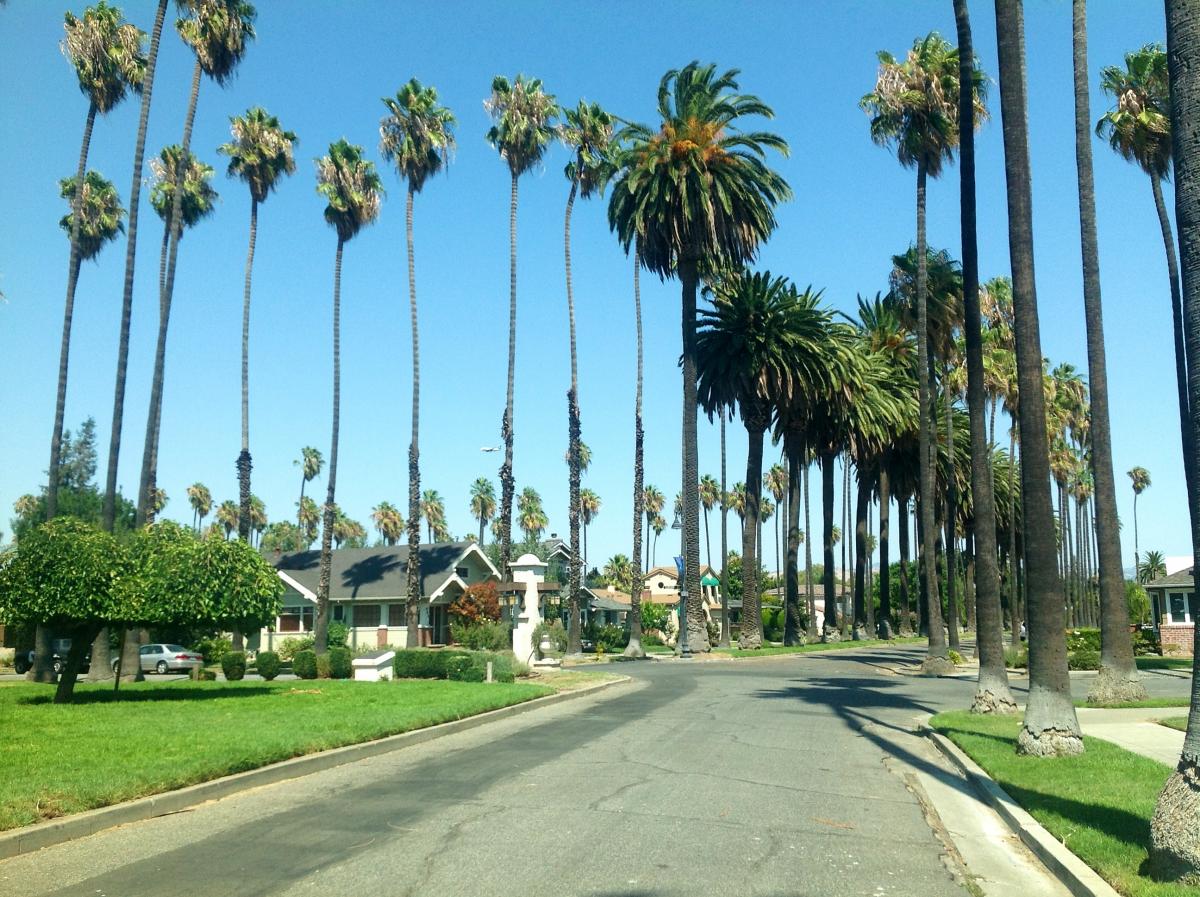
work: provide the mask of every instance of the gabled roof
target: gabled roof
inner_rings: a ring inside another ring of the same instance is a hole
[[[1194,583],[1192,566],[1168,575],[1157,578],[1149,583],[1145,584],[1145,589],[1160,588],[1166,588],[1174,586],[1183,586],[1192,587]]]
[[[407,566],[409,551],[407,544],[372,548],[341,549],[333,551],[330,588],[330,600],[391,599],[407,599]],[[498,572],[474,542],[421,544],[420,551],[423,596],[428,597],[440,591],[447,581],[456,577],[455,570],[468,556],[474,555],[482,562],[490,577],[499,578]],[[318,589],[320,569],[320,551],[304,551],[288,553],[265,552],[264,556],[278,571],[281,579],[306,598],[314,601]]]
[[[646,578],[656,575],[666,575],[674,579],[678,578],[677,568],[673,565],[659,565],[652,568],[645,573]],[[707,576],[716,576],[716,572],[707,564],[701,564],[699,571],[702,577]]]

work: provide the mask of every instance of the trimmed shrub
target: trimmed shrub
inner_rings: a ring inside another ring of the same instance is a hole
[[[961,665],[965,663],[963,656],[955,649],[948,649],[948,658],[955,666]]]
[[[305,649],[297,652],[294,656],[292,661],[293,671],[298,678],[307,680],[316,679],[318,675],[317,658],[316,654],[310,649]]]
[[[316,654],[317,679],[331,679],[331,666],[329,654],[327,651],[325,654]]]
[[[623,627],[611,624],[595,628],[594,639],[598,652],[602,651],[610,653],[619,652],[624,649],[628,642],[628,633]]]
[[[451,622],[452,641],[469,650],[488,650],[497,651],[511,649],[511,626],[505,622],[493,622],[484,621],[472,623]]]
[[[336,647],[346,647],[349,635],[349,628],[344,622],[336,621],[330,621],[327,628],[327,646],[332,649]]]
[[[1101,637],[1099,629],[1083,628],[1067,631],[1067,649],[1069,653],[1081,650],[1087,650],[1099,652],[1101,648]]]
[[[197,668],[192,670],[192,677],[193,681],[216,681],[216,675],[215,671],[202,668]]]
[[[782,607],[772,606],[763,606],[760,611],[760,615],[762,622],[764,637],[767,641],[781,641],[783,637],[784,614]]]
[[[513,682],[515,678],[513,660],[509,655],[489,652],[473,652],[462,656],[449,659],[446,664],[447,678],[457,681],[482,682],[486,681],[486,669],[488,661],[492,663],[494,680],[501,682]]]
[[[642,645],[645,647],[655,647],[664,645],[664,641],[658,634],[651,632],[644,632],[641,639]]]
[[[202,654],[205,663],[220,663],[223,657],[232,650],[232,644],[230,639],[219,636],[199,638],[190,645],[191,650]]]
[[[247,666],[245,653],[230,651],[223,656],[221,660],[221,667],[227,681],[239,681],[244,678]]]
[[[459,650],[429,649],[397,649],[393,665],[396,678],[415,678],[436,679],[447,678],[447,666],[452,658],[471,657],[471,652]]]
[[[278,675],[282,665],[279,656],[275,652],[267,651],[258,652],[256,659],[256,666],[258,674],[266,681],[273,681]]]
[[[330,678],[337,679],[348,679],[352,677],[353,671],[352,663],[353,657],[352,653],[347,647],[334,647],[329,650],[328,654],[330,673]]]
[[[1084,647],[1068,653],[1068,666],[1070,670],[1099,670],[1100,654],[1098,650],[1096,650]]]
[[[310,636],[304,637],[288,637],[282,640],[278,647],[278,653],[281,660],[286,662],[293,661],[299,652],[312,649],[314,645],[314,639]]]
[[[1146,629],[1140,629],[1134,633],[1133,640],[1134,655],[1139,656],[1156,655],[1161,654],[1161,648],[1155,632],[1152,628]]]
[[[1028,665],[1028,653],[1026,648],[1022,647],[1019,648],[1009,647],[1004,648],[1005,666],[1012,669],[1025,669]]]

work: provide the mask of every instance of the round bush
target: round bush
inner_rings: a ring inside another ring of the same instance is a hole
[[[1098,651],[1088,648],[1081,648],[1068,653],[1068,665],[1070,670],[1098,670],[1100,662],[1100,655]]]
[[[327,679],[331,678],[331,668],[329,655],[327,651],[325,654],[321,654],[316,656],[317,678],[322,679]]]
[[[303,679],[316,679],[318,674],[317,661],[317,655],[311,650],[306,649],[297,652],[293,658],[293,671],[298,678]]]
[[[344,647],[335,647],[330,649],[328,653],[330,674],[331,679],[348,679],[352,677],[353,671],[352,663],[353,657],[351,650]]]
[[[269,651],[262,651],[257,656],[256,663],[257,671],[264,680],[270,681],[275,679],[279,673],[281,668],[281,661],[277,653]]]
[[[246,656],[244,652],[236,651],[230,651],[223,656],[220,663],[225,677],[228,681],[238,681],[244,678],[246,670]]]

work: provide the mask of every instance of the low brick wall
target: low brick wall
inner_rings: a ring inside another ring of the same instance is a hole
[[[1160,638],[1165,654],[1180,654],[1189,655],[1193,654],[1194,634],[1194,624],[1184,624],[1160,624]],[[1168,645],[1178,646],[1173,650],[1167,648]]]

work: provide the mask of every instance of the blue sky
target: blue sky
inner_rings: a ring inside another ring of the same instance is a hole
[[[405,4],[356,0],[261,0],[254,43],[231,85],[202,84],[192,150],[218,169],[219,209],[182,241],[167,364],[159,482],[171,498],[166,515],[191,521],[184,489],[199,479],[220,499],[236,497],[235,459],[239,448],[240,314],[249,207],[245,185],[228,179],[214,148],[228,139],[228,117],[261,104],[299,135],[298,170],[260,210],[252,313],[251,420],[254,484],[272,519],[292,518],[300,484],[293,461],[307,443],[329,452],[331,284],[335,240],[314,187],[314,159],[343,135],[380,163],[388,190],[380,220],[347,246],[344,262],[342,416],[338,501],[363,523],[380,499],[405,507],[410,371],[402,186],[377,152],[381,100],[412,76],[435,86],[458,117],[458,150],[447,174],[428,184],[416,205],[417,272],[421,309],[423,487],[441,491],[454,535],[472,532],[467,489],[476,476],[495,476],[500,457],[478,449],[498,443],[504,397],[508,282],[508,171],[483,137],[489,123],[482,104],[494,75],[535,74],[566,105],[585,97],[626,118],[650,122],[660,75],[695,58],[742,69],[741,86],[771,104],[793,154],[776,164],[794,189],[760,265],[817,287],[841,310],[885,287],[891,257],[913,240],[915,176],[870,141],[858,100],[873,84],[878,49],[900,53],[931,29],[955,40],[951,2],[680,2],[573,4],[545,2]],[[0,202],[0,365],[0,530],[16,497],[39,488],[47,465],[68,254],[56,181],[74,171],[87,105],[59,48],[63,6],[48,0],[12,0],[0,16],[0,169],[9,172]],[[1132,563],[1132,496],[1124,471],[1140,463],[1154,482],[1139,502],[1141,545],[1178,556],[1190,551],[1173,380],[1168,284],[1148,179],[1096,140],[1094,154],[1115,452],[1125,563]],[[589,562],[631,549],[634,338],[630,264],[608,231],[603,201],[577,204],[573,223],[583,434],[595,457],[584,484],[600,494],[604,506],[589,533]],[[520,185],[515,475],[542,493],[553,531],[566,534],[565,400],[568,360],[562,237],[567,152],[558,146]],[[1074,166],[1070,4],[1064,0],[1030,0],[1026,13],[1037,271],[1044,354],[1086,370]],[[95,415],[105,465],[124,264],[123,240],[83,270],[78,291],[66,419],[69,428]],[[644,275],[646,479],[673,497],[679,481],[679,285]],[[120,484],[133,493],[141,459],[156,327],[155,276],[162,226],[143,197]],[[1165,38],[1161,4],[1104,0],[1089,9],[1093,118],[1106,108],[1097,73],[1132,48]],[[987,122],[977,140],[981,276],[1009,271],[998,92],[993,80]],[[167,24],[154,89],[146,154],[180,140],[193,57]],[[127,203],[138,108],[133,99],[96,124],[89,164],[113,180]],[[929,190],[929,241],[959,256],[957,168]],[[997,76],[992,4],[975,3],[976,49],[989,76]],[[745,431],[729,428],[729,484],[744,478]],[[719,473],[718,432],[701,424],[701,472]],[[125,16],[148,31],[152,0],[126,0]],[[669,529],[656,553],[661,564],[675,552]]]

